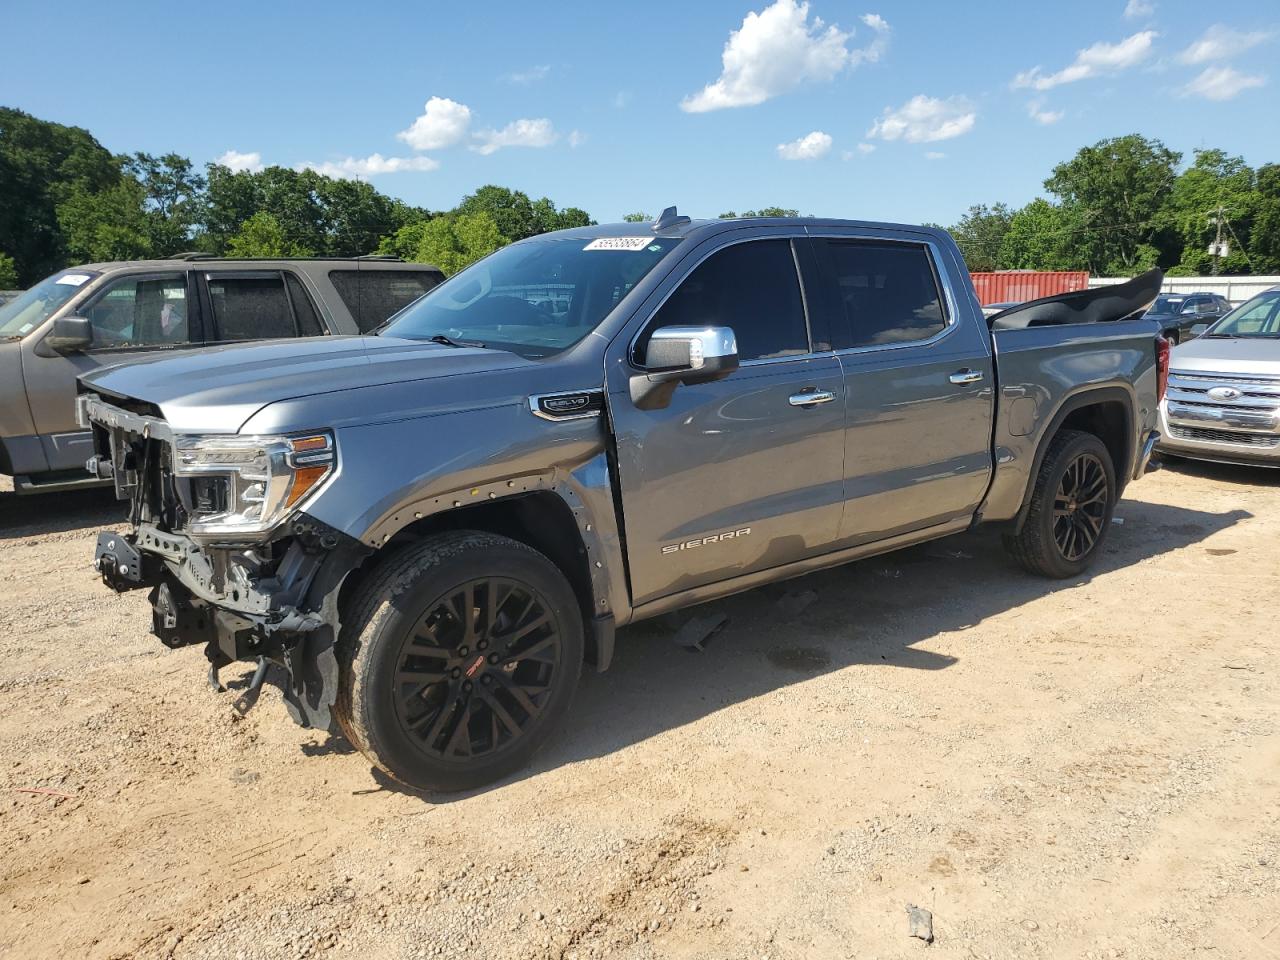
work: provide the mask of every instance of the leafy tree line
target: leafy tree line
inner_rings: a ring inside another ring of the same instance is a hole
[[[366,182],[332,178],[312,171],[273,167],[250,173],[210,163],[203,172],[179,154],[117,156],[82,129],[44,121],[17,110],[0,107],[0,289],[27,286],[68,264],[167,256],[189,250],[229,256],[358,256],[377,252],[435,264],[450,273],[507,243],[550,230],[593,223],[581,208],[557,208],[549,198],[531,200],[525,193],[498,186],[483,186],[450,211],[430,211],[387,196]]]
[[[1216,149],[1195,150],[1191,163],[1182,168],[1183,157],[1159,141],[1134,134],[1104,141],[1082,149],[1070,160],[1057,165],[1043,184],[1051,199],[1039,198],[1016,210],[1003,203],[975,205],[949,229],[961,247],[970,270],[982,272],[999,269],[1086,270],[1095,275],[1126,276],[1158,265],[1171,275],[1207,275],[1215,268],[1210,247],[1220,235],[1230,252],[1218,258],[1217,269],[1220,274],[1263,274],[1280,272],[1280,164],[1270,163],[1252,169],[1240,158]]]

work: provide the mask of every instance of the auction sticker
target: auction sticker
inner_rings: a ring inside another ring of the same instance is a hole
[[[56,284],[67,285],[78,287],[86,282],[91,278],[86,274],[67,274],[58,278],[55,282]]]
[[[638,251],[646,249],[654,240],[650,237],[609,237],[594,239],[584,247],[584,251],[605,250]]]

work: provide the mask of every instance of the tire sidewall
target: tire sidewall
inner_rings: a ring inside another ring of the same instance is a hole
[[[373,620],[360,639],[365,662],[352,678],[352,707],[361,712],[372,749],[392,775],[413,787],[449,790],[469,789],[497,779],[525,765],[567,713],[577,687],[583,659],[583,625],[577,599],[563,575],[543,555],[516,543],[499,541],[491,545],[462,552],[419,573],[409,585],[389,601],[390,610]],[[553,689],[543,709],[514,743],[482,759],[454,761],[431,756],[418,748],[400,724],[393,680],[398,668],[405,637],[438,600],[467,581],[498,575],[523,583],[540,595],[557,624],[561,639],[561,660],[554,674]]]

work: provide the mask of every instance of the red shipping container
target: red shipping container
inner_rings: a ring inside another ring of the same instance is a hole
[[[1067,292],[1088,289],[1088,271],[1014,271],[970,273],[980,304],[984,306],[996,303],[1018,303]]]

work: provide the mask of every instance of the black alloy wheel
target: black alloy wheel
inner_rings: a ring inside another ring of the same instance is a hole
[[[1053,505],[1053,533],[1055,542],[1064,559],[1070,562],[1079,561],[1091,551],[1099,540],[1107,520],[1110,493],[1108,476],[1100,459],[1090,451],[1076,456],[1068,465],[1058,485]]]
[[[398,720],[406,736],[428,755],[440,759],[478,758],[502,749],[520,738],[545,707],[562,662],[561,634],[546,601],[528,585],[508,578],[488,577],[467,581],[438,598],[404,640],[394,681]]]

